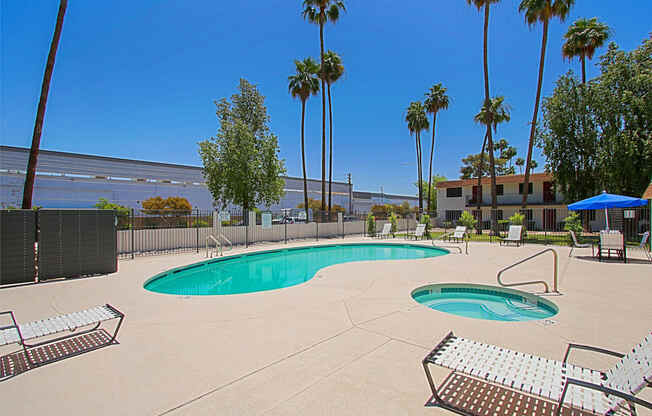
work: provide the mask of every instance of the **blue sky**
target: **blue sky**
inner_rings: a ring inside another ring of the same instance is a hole
[[[273,130],[278,136],[289,176],[300,176],[300,104],[287,93],[287,78],[294,70],[293,60],[319,56],[319,28],[302,20],[300,0],[278,0],[232,2],[208,0],[112,1],[108,2],[69,0],[49,98],[41,147],[45,149],[193,165],[201,165],[196,143],[217,132],[214,100],[234,94],[240,76],[258,85],[266,100]],[[347,0],[347,11],[335,26],[326,26],[326,47],[341,54],[347,73],[333,88],[335,129],[334,179],[343,181],[351,171],[356,189],[406,194],[415,193],[416,163],[414,144],[403,119],[409,102],[421,99],[430,86],[441,81],[449,90],[451,107],[438,117],[434,165],[436,172],[457,179],[462,156],[480,151],[484,130],[471,121],[483,98],[482,45],[483,16],[463,0],[446,1]],[[29,147],[46,58],[56,17],[58,1],[1,1],[0,126],[1,144]],[[489,69],[492,95],[504,95],[512,110],[512,121],[499,129],[498,138],[505,137],[525,157],[537,77],[541,37],[540,25],[530,29],[517,11],[519,0],[504,0],[492,7],[489,38]],[[640,0],[578,0],[566,22],[551,22],[542,94],[549,96],[559,75],[571,69],[579,73],[579,63],[561,60],[562,35],[577,17],[595,17],[612,27],[612,40],[628,51],[638,46],[651,30],[652,2]],[[306,124],[308,176],[320,178],[321,100],[316,96],[309,100]],[[587,65],[587,77],[597,76],[596,58]],[[424,153],[429,152],[429,133],[425,135]],[[543,157],[534,155],[542,167]]]

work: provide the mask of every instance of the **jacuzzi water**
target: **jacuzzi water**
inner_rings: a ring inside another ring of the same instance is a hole
[[[149,279],[145,284],[145,289],[159,293],[183,295],[219,295],[245,293],[272,290],[296,285],[312,279],[318,270],[331,265],[348,262],[376,260],[420,259],[441,256],[449,252],[440,248],[407,244],[368,243],[366,244],[349,244],[314,246],[263,251],[225,257],[206,261],[164,272]]]
[[[472,318],[499,321],[525,321],[545,319],[557,314],[558,309],[552,302],[532,294],[511,289],[483,285],[451,284],[424,286],[413,291],[412,296],[416,301],[432,309],[451,314]]]

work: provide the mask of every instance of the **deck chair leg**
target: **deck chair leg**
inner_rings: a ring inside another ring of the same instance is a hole
[[[122,315],[117,325],[116,326],[115,330],[109,342],[109,344],[113,344],[117,336],[117,334],[120,328],[124,318],[124,315]]]
[[[427,379],[433,395],[433,397],[437,403],[438,404],[440,404],[444,403],[441,399],[437,392],[437,390],[436,386],[434,382],[428,366],[428,362],[424,359],[422,362]]]

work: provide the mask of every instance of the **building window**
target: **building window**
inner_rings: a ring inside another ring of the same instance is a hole
[[[528,185],[528,194],[532,194],[533,192],[533,184],[530,182]],[[523,194],[523,183],[519,183],[519,194]]]
[[[461,210],[446,210],[445,215],[446,217],[446,221],[451,222],[457,222],[461,216],[462,212]]]
[[[447,191],[447,198],[457,198],[462,197],[462,188],[460,187],[456,187],[458,188],[447,188],[446,193]]]
[[[520,212],[523,216],[524,215],[526,221],[532,221],[533,219],[533,210],[531,209],[524,209],[526,210],[521,209]]]
[[[500,184],[496,185],[496,194],[497,196],[501,196],[504,195],[504,186],[503,184]]]

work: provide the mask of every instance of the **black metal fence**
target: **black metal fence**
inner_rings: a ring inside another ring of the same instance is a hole
[[[519,212],[523,217],[523,225],[525,229],[524,241],[528,243],[555,244],[566,245],[570,244],[570,236],[566,226],[567,218],[575,211],[570,211],[565,207],[534,207],[524,210],[516,207],[511,209],[500,209],[496,210],[486,209],[479,211],[474,209],[468,211],[477,221],[476,228],[471,237],[472,240],[481,240],[496,241],[507,234],[510,225],[514,223],[514,214]],[[599,239],[599,232],[607,227],[607,221],[610,229],[621,231],[627,244],[636,244],[640,243],[643,233],[650,230],[650,207],[639,207],[628,209],[608,209],[605,216],[605,210],[581,211],[576,211],[583,229],[579,234],[580,242],[597,243]],[[444,232],[460,224],[461,210],[458,215],[448,216],[447,220],[438,219],[434,223]]]

